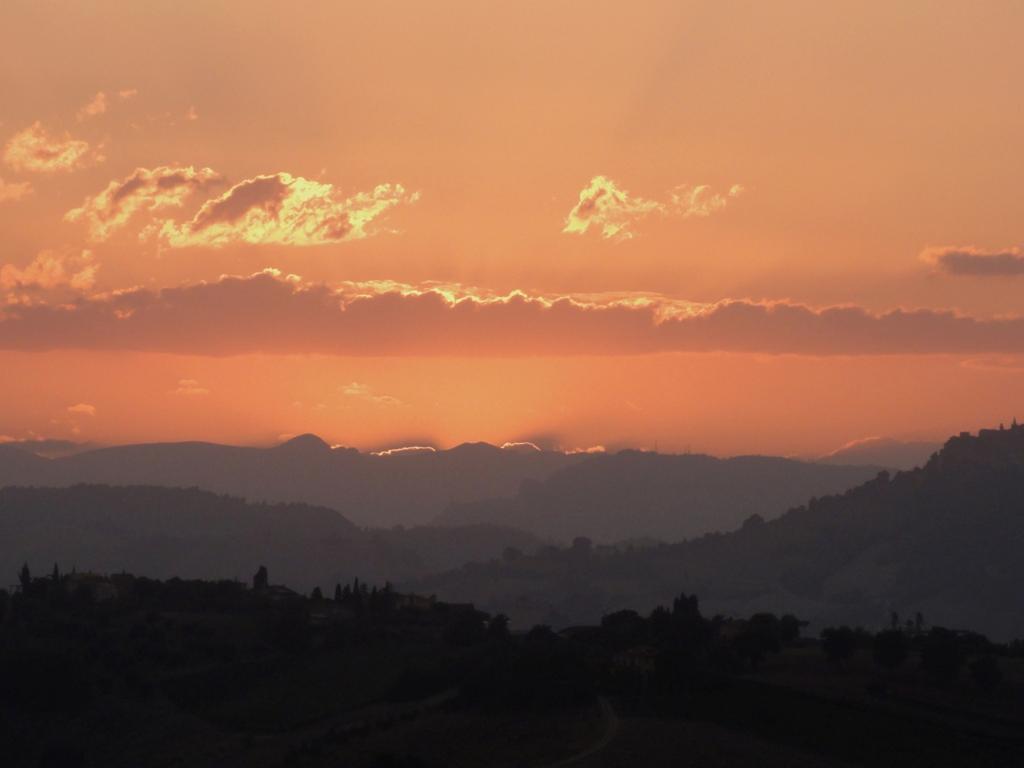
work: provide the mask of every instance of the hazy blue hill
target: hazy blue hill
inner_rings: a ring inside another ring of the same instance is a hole
[[[428,522],[453,502],[514,495],[524,480],[545,478],[552,472],[583,459],[551,451],[516,452],[483,444],[465,445],[443,451],[376,456],[348,448],[332,448],[315,435],[303,435],[272,448],[238,447],[199,442],[139,444],[104,448],[48,459],[19,448],[0,446],[0,485],[65,486],[80,483],[193,487],[268,502],[305,502],[338,510],[360,525],[422,524]]]
[[[870,465],[893,470],[907,470],[922,466],[926,463],[933,453],[941,449],[941,443],[922,441],[906,441],[879,437],[861,440],[848,444],[816,460],[820,463],[852,465]]]
[[[256,504],[199,490],[141,486],[78,485],[67,488],[0,488],[0,570],[11,582],[24,561],[41,573],[57,562],[64,568],[105,572],[129,571],[157,578],[249,578],[260,564],[266,564],[277,581],[305,589],[318,585],[327,588],[355,577],[380,582],[410,578],[453,567],[469,560],[495,558],[508,546],[530,550],[540,542],[525,533],[493,526],[476,526],[459,529],[409,529],[379,530],[359,528],[332,509],[301,504]]]
[[[669,455],[626,450],[615,454],[591,456],[587,461],[562,469],[543,481],[527,482],[513,499],[453,504],[437,520],[449,524],[500,522],[546,537],[567,541],[578,535],[607,543],[645,537],[670,541],[736,527],[753,513],[772,518],[811,497],[843,491],[877,474],[878,469],[869,467],[827,466],[774,457],[750,456],[722,459],[704,455]]]
[[[522,621],[587,622],[626,605],[646,609],[682,590],[699,594],[707,610],[742,615],[760,610],[790,611],[818,623],[860,623],[876,627],[886,622],[892,609],[906,616],[921,610],[927,621],[949,626],[971,628],[1004,638],[1024,634],[1024,427],[955,437],[923,468],[890,476],[885,473],[843,494],[815,499],[769,522],[755,516],[733,533],[708,535],[687,542],[630,551],[546,551],[536,556],[489,564],[477,564],[424,581],[420,586],[452,600],[472,600],[491,610],[506,610]]]

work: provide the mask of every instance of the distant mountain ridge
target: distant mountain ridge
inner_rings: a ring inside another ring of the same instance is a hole
[[[521,444],[503,448],[484,443],[467,443],[445,450],[366,454],[352,448],[333,448],[316,435],[303,434],[271,448],[229,446],[203,442],[158,443],[105,447],[47,459],[19,446],[0,444],[0,486],[66,487],[77,483],[198,488],[255,501],[304,503],[332,508],[361,526],[486,524],[518,526],[539,536],[567,540],[582,534],[603,541],[647,537],[671,540],[734,527],[751,513],[774,516],[810,497],[844,490],[875,474],[875,469],[827,466],[771,457],[717,459],[709,456],[660,454],[628,450],[615,454],[570,454],[526,448]]]
[[[652,538],[671,542],[715,531],[733,530],[754,513],[771,519],[810,498],[840,492],[874,477],[880,468],[857,466],[830,466],[776,457],[746,456],[722,459],[700,454],[670,455],[630,450],[591,457],[588,461],[561,469],[542,481],[527,481],[513,498],[453,504],[436,521],[448,525],[501,522],[546,538],[567,541],[582,535],[604,544],[635,538]]]
[[[923,466],[933,454],[942,448],[942,443],[926,441],[906,441],[882,437],[873,437],[853,441],[822,457],[815,460],[820,463],[852,465],[870,465],[892,470],[907,470]]]
[[[81,483],[202,488],[255,501],[308,503],[336,509],[358,524],[377,526],[425,524],[451,503],[514,495],[524,479],[543,479],[556,470],[581,461],[586,457],[549,451],[510,451],[482,443],[465,444],[446,450],[374,455],[347,448],[333,448],[314,435],[301,435],[272,448],[230,446],[201,442],[138,444],[95,449],[52,458],[40,456],[20,445],[0,445],[0,486],[61,487]]]
[[[540,621],[555,624],[587,623],[625,606],[648,610],[681,590],[698,594],[708,611],[743,616],[755,611],[792,612],[817,624],[849,623],[877,627],[887,622],[890,610],[906,615],[920,611],[928,622],[978,630],[1003,639],[1024,635],[1024,427],[953,436],[924,467],[891,476],[886,473],[842,494],[812,500],[769,522],[756,515],[733,533],[708,535],[689,542],[627,551],[546,550],[537,555],[489,564],[476,564],[422,581],[416,588],[429,589],[445,599],[474,601],[489,611],[505,611],[525,623]]]
[[[333,510],[302,504],[256,504],[199,490],[141,486],[78,485],[66,488],[0,488],[0,572],[10,581],[26,561],[39,573],[48,571],[56,561],[66,571],[73,568],[104,573],[127,571],[156,578],[248,579],[260,564],[267,566],[276,579],[305,590],[318,585],[325,589],[357,577],[379,583],[409,579],[460,565],[469,560],[495,558],[510,546],[527,552],[541,545],[537,539],[521,532],[496,526],[471,526],[456,528],[361,529]]]

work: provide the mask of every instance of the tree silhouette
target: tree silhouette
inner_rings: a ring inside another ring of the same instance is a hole
[[[268,574],[267,568],[263,565],[260,565],[258,570],[254,576],[253,581],[253,589],[257,591],[263,591],[267,589],[269,585]]]
[[[822,649],[830,661],[841,669],[845,663],[853,654],[856,648],[856,634],[848,625],[837,628],[827,628],[822,633]]]
[[[995,657],[989,654],[986,654],[973,661],[970,666],[970,671],[975,682],[981,690],[986,693],[990,693],[996,689],[1002,680],[1002,673]]]
[[[316,586],[313,590],[311,595],[311,599],[315,601],[323,601],[323,595],[320,587]]]
[[[497,640],[504,640],[508,639],[510,635],[509,630],[509,620],[507,616],[503,614],[497,614],[488,621],[487,634],[490,639]]]
[[[892,671],[899,667],[906,659],[909,652],[908,641],[903,632],[894,629],[880,632],[875,636],[873,643],[873,655],[876,663],[888,670]]]
[[[335,587],[334,594],[334,602],[341,602],[343,599],[343,594],[342,589],[340,583],[337,583]]]
[[[23,593],[28,591],[31,585],[32,577],[27,561],[23,565],[19,573],[19,580]]]
[[[926,636],[921,651],[922,666],[928,675],[939,684],[946,685],[955,680],[964,661],[962,649],[955,633],[947,629],[935,627]]]
[[[60,582],[61,577],[58,565],[55,561],[51,575],[51,579],[55,584]]]
[[[790,645],[799,640],[801,628],[807,623],[801,621],[795,616],[791,614],[785,614],[780,618],[778,627],[780,640],[783,645]]]
[[[740,658],[748,660],[752,669],[756,672],[761,662],[769,652],[777,652],[781,651],[779,620],[773,613],[760,613],[751,617],[742,631],[736,639],[735,649]]]

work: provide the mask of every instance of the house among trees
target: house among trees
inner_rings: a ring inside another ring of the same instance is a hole
[[[429,611],[433,609],[437,601],[435,595],[425,596],[410,593],[408,594],[399,594],[395,595],[395,604],[397,608],[419,611]]]
[[[253,578],[253,591],[264,598],[275,602],[292,600],[301,597],[298,593],[291,589],[282,585],[270,585],[268,571],[265,565],[260,565],[258,570]]]

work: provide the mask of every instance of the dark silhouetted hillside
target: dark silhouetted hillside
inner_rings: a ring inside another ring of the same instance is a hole
[[[841,492],[877,474],[878,468],[821,465],[774,457],[751,456],[722,459],[704,455],[670,455],[624,450],[616,454],[596,455],[584,462],[561,470],[542,481],[525,482],[515,498],[455,504],[437,519],[445,524],[502,523],[564,542],[583,535],[605,544],[643,537],[674,541],[714,531],[732,530],[753,513],[772,518],[811,497]]]
[[[155,578],[247,579],[259,564],[267,565],[277,578],[304,590],[318,585],[325,589],[355,577],[380,581],[406,579],[458,566],[468,560],[496,558],[509,546],[529,551],[539,543],[527,534],[494,526],[475,526],[456,529],[361,529],[333,510],[301,504],[256,504],[195,489],[173,489],[143,486],[121,487],[80,485],[57,489],[8,487],[0,490],[0,572],[9,584],[25,561],[42,570],[58,562],[64,567],[105,573],[126,570]]]
[[[461,445],[449,450],[387,455],[366,454],[350,448],[332,448],[315,435],[304,435],[272,448],[239,447],[197,442],[142,444],[103,448],[50,459],[37,455],[26,446],[0,445],[0,487],[11,485],[57,487],[80,483],[193,487],[238,496],[254,501],[300,502],[331,507],[362,525],[384,526],[425,524],[453,502],[512,496],[525,479],[543,479],[552,472],[584,459],[558,452],[505,450],[483,443]]]
[[[697,592],[710,611],[736,615],[764,610],[792,612],[817,624],[851,623],[877,627],[887,621],[891,610],[906,614],[921,612],[927,621],[954,627],[969,627],[1003,639],[1024,633],[1024,426],[954,437],[923,468],[890,476],[886,473],[843,494],[813,500],[770,522],[754,516],[733,533],[708,535],[692,541],[631,551],[574,548],[484,565],[474,565],[428,580],[419,585],[449,599],[473,601],[488,610],[505,611],[526,623],[540,620],[566,624],[590,621],[626,605],[646,609],[682,590]]]

